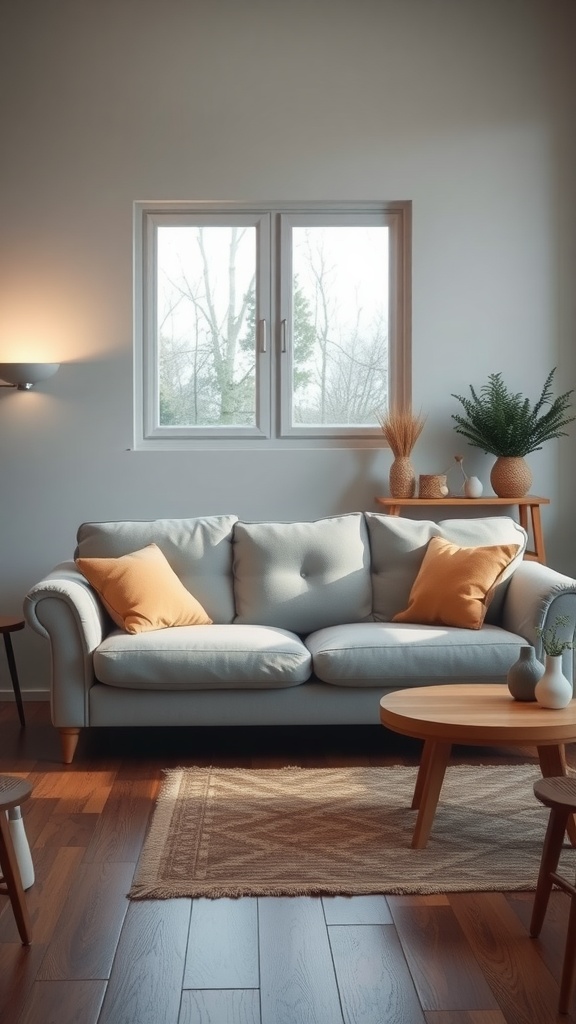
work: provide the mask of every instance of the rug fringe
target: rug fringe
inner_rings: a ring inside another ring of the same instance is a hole
[[[357,889],[340,885],[329,886],[301,885],[292,887],[282,886],[266,886],[250,885],[249,890],[241,886],[219,886],[211,885],[205,890],[192,886],[187,886],[180,891],[151,885],[135,885],[125,897],[133,901],[154,899],[165,900],[185,898],[198,899],[287,898],[308,897],[312,898],[333,897],[341,897],[350,898],[362,896],[417,895],[439,895],[449,893],[469,892],[471,887],[467,883],[447,885],[420,883],[413,887],[408,884],[375,887],[365,886]],[[512,883],[503,883],[506,892],[517,891],[526,892],[535,890],[535,879],[525,879]],[[475,892],[495,892],[495,883],[492,881],[484,884],[479,883],[474,887]]]

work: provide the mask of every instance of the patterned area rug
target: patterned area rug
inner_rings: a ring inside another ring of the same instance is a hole
[[[166,772],[129,896],[132,900],[155,898],[386,894],[534,890],[549,812],[533,796],[533,783],[541,776],[536,765],[513,766],[457,766],[448,768],[428,846],[420,851],[409,848],[416,815],[410,808],[417,770],[413,767],[287,768],[273,770],[247,769],[188,768]],[[574,871],[576,851],[566,847],[562,862],[567,871]]]

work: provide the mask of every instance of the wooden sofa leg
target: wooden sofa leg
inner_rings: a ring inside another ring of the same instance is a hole
[[[59,728],[62,757],[64,763],[69,764],[72,762],[78,742],[80,733],[80,728]]]

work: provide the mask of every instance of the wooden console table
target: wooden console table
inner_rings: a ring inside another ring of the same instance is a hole
[[[531,529],[534,547],[530,550],[525,551],[524,558],[545,564],[545,549],[540,514],[540,506],[550,504],[550,499],[533,495],[526,495],[520,498],[483,497],[472,499],[456,496],[451,496],[435,499],[411,498],[376,497],[376,502],[387,510],[390,515],[399,516],[402,509],[412,507],[423,507],[440,506],[461,507],[514,506],[518,508],[518,517],[520,525],[529,533],[529,526]]]

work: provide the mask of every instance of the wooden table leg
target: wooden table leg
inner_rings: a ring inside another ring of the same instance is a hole
[[[411,809],[419,809],[421,803],[422,795],[430,764],[431,759],[434,746],[433,740],[426,740],[423,747],[412,801],[411,805]]]
[[[15,658],[11,639],[9,633],[5,631],[4,636],[5,651],[13,688],[16,703],[21,726],[25,728],[25,718],[18,676]]]
[[[534,550],[536,555],[536,559],[542,564],[546,564],[546,560],[543,533],[541,524],[540,505],[530,505],[532,521],[532,527],[534,543]]]
[[[427,741],[423,755],[426,762],[422,779],[420,771],[417,780],[416,787],[419,809],[417,819],[411,844],[412,848],[424,848],[427,844],[446,770],[451,750],[452,743]]]
[[[532,533],[533,549],[526,548],[524,559],[537,561],[542,564],[546,564],[544,541],[541,523],[540,506],[537,504],[533,505],[519,505],[518,508],[520,526],[524,528],[528,534]],[[528,542],[531,540],[529,535]]]
[[[549,745],[537,747],[541,770],[543,778],[558,777],[563,776],[567,774],[564,745]],[[572,846],[576,846],[576,816],[572,814],[568,816],[567,831]]]

